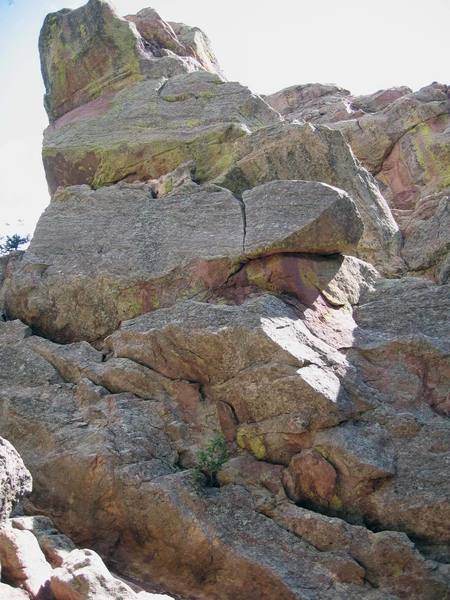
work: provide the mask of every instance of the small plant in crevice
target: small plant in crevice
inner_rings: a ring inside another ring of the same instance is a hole
[[[229,459],[229,452],[223,435],[217,435],[209,441],[207,445],[199,450],[197,454],[197,461],[193,469],[195,481],[200,485],[208,487],[218,487],[217,474],[222,467]]]

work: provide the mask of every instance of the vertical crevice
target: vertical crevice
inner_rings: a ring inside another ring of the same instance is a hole
[[[242,250],[245,254],[246,234],[247,225],[246,212],[246,208],[244,200],[235,193],[233,193],[233,195],[238,202],[240,206],[241,211],[243,228],[242,245]]]

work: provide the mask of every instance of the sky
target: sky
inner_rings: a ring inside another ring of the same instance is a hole
[[[227,78],[248,85],[255,93],[268,94],[291,85],[311,82],[336,83],[358,94],[370,93],[386,87],[406,85],[415,90],[434,81],[450,84],[450,36],[448,30],[450,19],[450,0],[225,0],[114,0],[113,4],[120,15],[134,13],[146,6],[153,6],[165,20],[179,21],[201,27],[209,36]],[[13,233],[31,234],[39,216],[49,201],[41,157],[42,132],[48,123],[42,102],[43,86],[41,81],[37,43],[40,27],[46,14],[64,8],[75,8],[84,4],[83,0],[0,0],[0,236]]]

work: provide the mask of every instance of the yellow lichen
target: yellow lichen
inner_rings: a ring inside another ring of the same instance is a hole
[[[329,503],[330,508],[335,509],[333,510],[338,510],[342,508],[343,504],[342,505],[342,500],[336,495],[334,495],[331,499]]]

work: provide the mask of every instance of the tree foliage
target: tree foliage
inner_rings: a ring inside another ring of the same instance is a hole
[[[197,454],[197,462],[194,468],[194,476],[198,483],[201,483],[209,487],[213,487],[217,486],[217,473],[229,458],[229,454],[226,442],[223,436],[219,435],[210,440],[206,447],[199,450]]]
[[[19,248],[25,244],[29,241],[29,236],[22,237],[18,234],[14,234],[10,236],[8,235],[3,239],[6,240],[2,243],[0,243],[0,254],[7,254],[11,252],[19,250]]]

